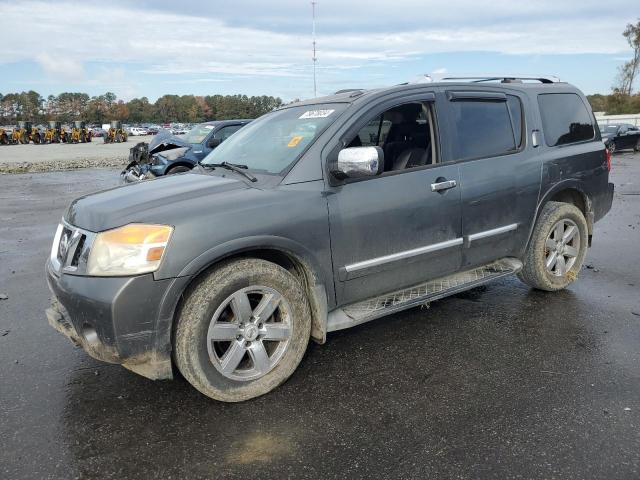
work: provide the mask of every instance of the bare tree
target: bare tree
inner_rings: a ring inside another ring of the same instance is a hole
[[[617,86],[614,90],[626,95],[632,95],[634,83],[640,72],[640,18],[636,24],[627,24],[623,34],[633,51],[632,59],[618,68]]]

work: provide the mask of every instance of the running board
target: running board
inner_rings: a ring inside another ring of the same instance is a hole
[[[400,311],[420,305],[458,293],[478,286],[498,278],[504,277],[518,272],[522,267],[522,263],[516,258],[505,258],[489,264],[469,270],[459,272],[410,287],[339,308],[329,313],[327,327],[328,332],[344,329]]]

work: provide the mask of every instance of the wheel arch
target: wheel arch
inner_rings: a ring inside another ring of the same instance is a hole
[[[194,164],[190,162],[186,161],[177,161],[166,166],[164,174],[167,175],[173,169],[177,167],[183,166],[192,169],[194,168]]]
[[[328,297],[325,277],[313,255],[302,246],[288,239],[281,237],[267,237],[261,236],[248,238],[219,245],[202,254],[185,267],[167,290],[163,298],[156,335],[156,345],[172,348],[176,317],[179,312],[185,293],[197,280],[222,263],[244,258],[258,258],[275,263],[290,272],[299,279],[308,297],[312,316],[311,338],[322,345],[326,340],[327,327]]]
[[[581,210],[587,222],[588,232],[588,245],[591,246],[592,232],[593,234],[594,215],[592,202],[581,183],[575,180],[570,179],[558,183],[554,185],[543,195],[542,195],[537,207],[534,220],[530,227],[527,242],[527,249],[531,241],[533,231],[544,206],[550,201],[554,201],[572,204]]]

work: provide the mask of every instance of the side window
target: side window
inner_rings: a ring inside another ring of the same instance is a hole
[[[507,104],[510,114],[512,122],[514,134],[517,146],[518,149],[522,146],[524,138],[523,133],[523,115],[522,104],[520,100],[517,96],[513,95],[507,95]]]
[[[453,115],[456,138],[454,146],[454,155],[456,159],[480,158],[500,155],[515,151],[517,147],[514,137],[514,130],[507,102],[501,101],[456,100],[450,102]],[[522,123],[520,119],[520,132],[522,129]]]
[[[552,93],[550,94],[539,94],[538,99],[543,129],[546,144],[552,147],[590,140],[594,138],[595,133],[592,116],[582,100],[577,94],[569,93]]]
[[[348,143],[348,147],[377,146],[384,151],[384,172],[397,171],[429,165],[437,162],[436,156],[437,152],[435,141],[435,125],[432,104],[428,102],[413,102],[392,107],[368,121]]]
[[[383,114],[372,120],[363,128],[359,131],[357,135],[362,146],[383,146],[391,126],[391,122],[385,119]]]
[[[214,133],[214,138],[219,139],[221,142],[225,140],[242,127],[242,125],[231,125],[233,126],[228,126],[221,128],[221,129]]]

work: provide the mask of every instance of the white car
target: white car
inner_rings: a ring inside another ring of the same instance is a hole
[[[129,132],[129,133],[131,136],[135,136],[148,135],[148,133],[146,129],[139,127],[130,127]]]

